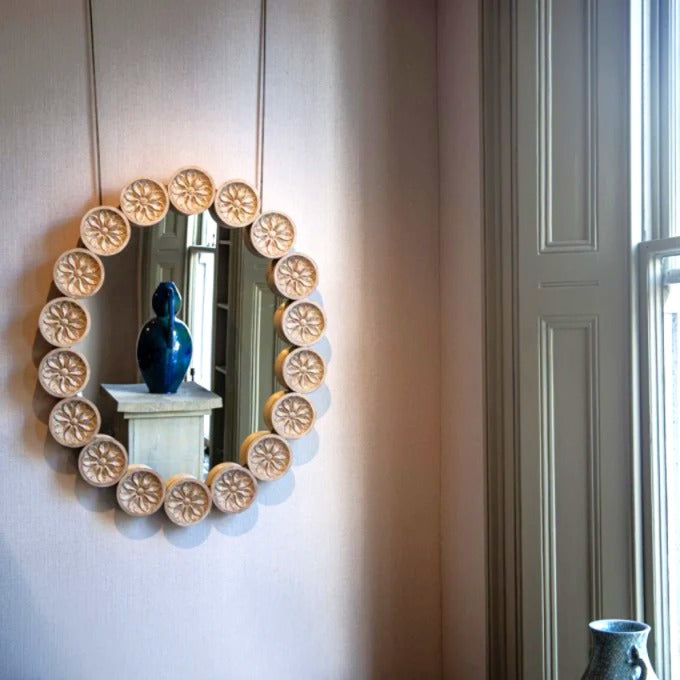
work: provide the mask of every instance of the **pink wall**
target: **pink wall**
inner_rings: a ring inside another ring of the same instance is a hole
[[[3,498],[0,525],[0,657],[5,677],[102,680],[151,674],[163,678],[437,678],[441,670],[439,505],[440,477],[439,251],[436,104],[436,16],[434,2],[297,0],[269,2],[264,204],[291,213],[299,228],[298,246],[319,263],[331,358],[326,390],[317,398],[321,415],[315,434],[295,448],[296,464],[287,479],[264,489],[255,507],[237,518],[215,517],[189,530],[174,529],[161,519],[130,521],[116,508],[112,493],[93,491],[77,479],[73,455],[52,443],[44,424],[52,401],[37,388],[36,363],[47,348],[36,337],[37,316],[49,293],[52,262],[77,241],[79,217],[96,202],[86,15],[83,0],[13,0],[4,3],[0,34],[0,125],[3,149],[0,325],[3,329],[0,458]],[[235,175],[253,179],[259,1],[94,0],[104,194],[109,197],[139,172],[162,178],[188,162],[205,166],[218,181]],[[110,323],[127,303],[113,276],[93,308],[98,336],[108,343],[98,359],[93,345],[87,350],[106,372],[112,370],[112,352],[132,351],[131,339]]]
[[[486,569],[485,480],[483,403],[483,260],[481,196],[480,41],[479,32],[480,8],[477,0],[440,0],[438,8],[439,157],[440,171],[440,270],[442,373],[441,430],[442,498],[441,502],[443,659],[445,677],[453,678],[483,678],[486,674]]]

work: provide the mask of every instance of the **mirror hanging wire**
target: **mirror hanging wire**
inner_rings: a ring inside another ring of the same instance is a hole
[[[101,160],[100,137],[98,96],[97,87],[94,33],[93,0],[88,0],[87,4],[88,12],[89,34],[90,70],[91,96],[91,104],[93,117],[94,133],[94,144],[95,178],[98,195],[98,204],[102,205],[103,202],[101,170]]]
[[[266,66],[267,0],[261,0],[257,85],[255,177],[261,204],[263,195],[264,144]],[[94,15],[93,0],[88,0],[87,4],[89,31],[89,39],[91,107],[93,117],[95,177],[99,205],[103,204],[103,198],[101,164],[101,150],[99,104],[97,81],[95,40],[94,31]]]
[[[258,69],[258,85],[256,119],[256,133],[257,137],[256,142],[255,177],[261,205],[263,200],[264,143],[265,107],[266,63],[266,39],[267,17],[267,0],[261,0],[259,46]]]

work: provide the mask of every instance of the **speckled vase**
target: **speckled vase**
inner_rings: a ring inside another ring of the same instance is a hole
[[[647,639],[651,629],[647,624],[635,621],[610,619],[594,621],[589,624],[592,642],[590,663],[581,680],[659,680],[650,663],[647,651]]]
[[[161,282],[152,296],[152,307],[157,316],[146,323],[140,332],[137,344],[137,359],[141,374],[151,393],[170,394],[177,391],[187,372],[192,356],[192,340],[187,326],[175,317],[181,306],[181,297],[174,282]]]

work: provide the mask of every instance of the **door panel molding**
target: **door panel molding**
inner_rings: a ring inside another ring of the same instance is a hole
[[[572,136],[568,143],[569,153],[573,153],[574,146],[582,144],[581,154],[583,187],[580,192],[574,191],[582,200],[573,213],[583,215],[583,220],[571,219],[560,225],[560,210],[555,210],[556,196],[553,191],[555,164],[562,164],[573,175],[577,174],[570,162],[553,152],[553,139],[560,131],[556,126],[553,109],[565,110],[565,102],[559,100],[555,108],[555,100],[563,88],[555,88],[555,72],[559,67],[571,80],[575,64],[553,59],[553,0],[535,0],[536,32],[536,71],[537,75],[536,120],[539,183],[538,192],[539,250],[540,254],[590,252],[598,250],[597,200],[598,190],[597,184],[598,114],[597,96],[598,76],[597,45],[597,20],[598,3],[588,0],[566,3],[562,0],[560,7],[565,14],[565,7],[579,8],[583,16],[580,21],[585,41],[583,79],[585,86],[582,90],[583,104],[581,128],[585,134]],[[575,62],[582,57],[578,42],[574,39],[574,48],[569,56]],[[568,111],[570,120],[578,120],[579,111]]]
[[[569,444],[575,443],[574,431],[582,434],[585,453],[585,469],[581,471],[586,487],[582,489],[588,535],[581,537],[587,563],[580,562],[586,573],[579,572],[577,551],[572,543],[565,551],[571,553],[568,573],[563,575],[571,582],[570,592],[579,594],[578,581],[584,579],[589,582],[587,602],[587,615],[590,620],[602,617],[602,547],[599,412],[599,336],[597,315],[563,315],[558,316],[542,316],[539,320],[539,367],[540,380],[539,401],[541,414],[540,453],[541,481],[541,546],[542,616],[544,631],[544,679],[553,680],[559,677],[562,624],[559,617],[560,565],[559,557],[561,534],[558,519],[558,496],[563,492],[569,495],[570,503],[579,504],[577,485],[561,474],[565,466],[570,465],[572,452],[558,445],[559,430],[569,428]],[[586,408],[567,409],[564,398],[558,406],[560,392],[583,400]],[[581,334],[585,352],[580,357],[578,343],[570,348],[567,342],[559,342],[567,335],[573,335],[575,331]],[[563,634],[568,645],[579,631],[567,630]],[[571,356],[566,353],[573,348]]]

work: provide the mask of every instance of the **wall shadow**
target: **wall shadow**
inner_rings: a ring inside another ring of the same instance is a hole
[[[246,534],[254,528],[257,522],[259,514],[259,508],[256,500],[248,509],[241,513],[235,514],[230,514],[222,513],[214,509],[208,519],[214,529],[225,536],[237,537]]]

